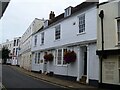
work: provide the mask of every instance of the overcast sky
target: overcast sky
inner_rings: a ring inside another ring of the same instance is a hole
[[[38,18],[42,19],[43,18],[48,19],[48,18],[50,11],[54,11],[56,16],[64,12],[64,9],[68,7],[69,6],[73,6],[73,7],[81,3],[86,0],[11,0],[11,1],[8,6],[3,16],[0,21],[0,43],[3,42],[7,41],[5,40],[7,39],[11,40],[15,37],[22,36],[22,35],[27,29],[31,23],[34,19],[34,18]],[[101,2],[106,1],[108,0],[99,0]]]

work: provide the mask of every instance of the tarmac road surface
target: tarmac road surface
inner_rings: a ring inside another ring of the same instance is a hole
[[[2,82],[6,89],[13,88],[62,88],[60,86],[54,85],[50,83],[45,82],[34,78],[26,75],[20,72],[13,69],[9,66],[5,65],[3,65],[2,70]]]

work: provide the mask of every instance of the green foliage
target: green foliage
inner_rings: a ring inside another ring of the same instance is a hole
[[[3,63],[6,63],[6,61],[9,57],[10,50],[6,47],[3,47],[1,53],[2,53],[2,57]]]

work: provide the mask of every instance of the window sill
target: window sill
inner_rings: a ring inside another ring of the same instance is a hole
[[[45,44],[40,44],[40,46],[43,46]]]
[[[86,32],[80,32],[82,33],[77,33],[77,36],[80,35],[86,34]]]
[[[61,66],[67,67],[69,65],[67,64],[63,65]]]
[[[69,64],[64,65],[60,64],[62,65],[57,65],[55,66],[61,67],[65,67]]]
[[[60,39],[56,39],[58,40],[54,40],[54,42],[60,41]]]
[[[115,47],[120,47],[120,43],[119,42],[116,46],[115,44]]]

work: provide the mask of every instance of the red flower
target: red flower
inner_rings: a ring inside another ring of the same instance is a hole
[[[74,51],[70,51],[70,50],[66,52],[65,51],[64,58],[64,59],[66,63],[74,62],[76,59],[76,53]]]
[[[54,56],[53,55],[51,52],[50,54],[46,54],[44,55],[44,59],[47,61],[53,61]]]

